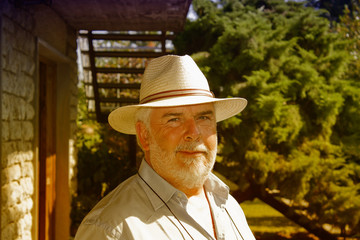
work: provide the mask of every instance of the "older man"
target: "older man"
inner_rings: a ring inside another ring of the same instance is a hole
[[[231,240],[240,239],[244,240],[255,239],[249,228],[242,210],[234,198],[230,196],[228,187],[211,173],[216,158],[217,144],[216,122],[226,119],[239,113],[245,108],[247,101],[242,98],[229,98],[223,99],[215,98],[210,90],[206,79],[191,57],[169,55],[152,60],[145,71],[140,90],[140,104],[118,108],[109,115],[109,123],[117,131],[129,134],[136,134],[139,144],[145,155],[137,174],[125,181],[100,201],[84,219],[74,239],[115,239],[197,239],[226,239]]]

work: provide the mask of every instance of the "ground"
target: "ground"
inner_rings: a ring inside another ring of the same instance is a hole
[[[241,204],[247,218],[248,223],[255,236],[257,240],[286,240],[290,239],[303,240],[320,240],[313,235],[308,233],[305,229],[292,222],[286,218],[280,213],[274,209],[259,200],[255,200],[253,201],[248,201]]]

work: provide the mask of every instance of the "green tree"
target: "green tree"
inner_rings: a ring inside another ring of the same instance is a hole
[[[323,227],[328,223],[344,236],[359,234],[360,224],[360,156],[359,152],[360,140],[359,122],[360,118],[360,88],[348,74],[352,57],[347,49],[349,41],[330,31],[328,19],[320,17],[323,11],[317,11],[312,8],[305,8],[302,3],[278,1],[248,1],[228,0],[212,2],[204,0],[194,0],[193,5],[199,16],[198,20],[186,23],[185,30],[175,41],[175,46],[179,54],[192,54],[208,78],[217,97],[241,96],[249,100],[249,106],[240,116],[226,121],[219,125],[220,154],[215,168],[240,186],[240,190],[233,195],[240,201],[257,197],[281,212],[286,216],[316,235],[323,239],[335,239],[334,232],[330,232]],[[196,46],[201,46],[201,52],[197,52],[193,45],[192,35],[196,41]]]

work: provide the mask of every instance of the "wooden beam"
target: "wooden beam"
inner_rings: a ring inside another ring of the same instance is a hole
[[[93,40],[91,31],[89,31],[87,37],[88,35],[89,50],[89,54],[90,64],[92,76],[93,89],[95,101],[95,109],[98,122],[99,120],[100,122],[100,116],[101,112],[99,99],[99,95],[97,79],[97,75],[95,63],[95,58],[93,44],[92,40]]]
[[[166,53],[161,52],[157,52],[143,51],[136,52],[118,51],[94,51],[94,56],[97,57],[112,57],[135,58],[154,58],[159,57],[165,54]],[[90,54],[90,52],[88,51],[82,51],[83,54]]]
[[[166,32],[164,31],[162,31],[161,39],[162,53],[165,54],[166,52]]]
[[[101,88],[107,88],[124,89],[140,89],[140,83],[131,83],[127,84],[123,83],[98,83],[98,87]]]
[[[133,74],[143,74],[144,72],[144,68],[98,68],[96,69],[98,73],[116,73]]]
[[[102,98],[99,100],[103,103],[124,103],[137,104],[139,103],[139,99],[129,98]]]
[[[143,68],[96,68],[97,73],[117,73],[122,74],[120,73],[127,74],[143,74],[145,69]],[[85,67],[82,69],[86,70],[91,71],[91,68],[89,67]]]
[[[93,34],[93,39],[100,40],[116,40],[120,41],[123,40],[142,41],[161,41],[162,37],[163,39],[163,34],[132,34],[115,34],[111,33],[113,34]],[[173,40],[175,37],[175,35],[165,35],[165,38],[169,40]],[[81,37],[87,37],[87,34],[80,34]]]

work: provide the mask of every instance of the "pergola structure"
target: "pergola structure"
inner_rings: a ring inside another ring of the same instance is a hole
[[[83,66],[85,89],[89,110],[99,122],[106,122],[109,112],[117,107],[138,102],[137,93],[140,86],[141,76],[148,60],[171,52],[169,41],[173,39],[175,34],[183,29],[191,0],[72,0],[45,0],[48,5],[62,16],[68,24],[80,31],[81,62]],[[103,66],[102,62],[110,62],[116,63],[111,66]],[[128,45],[119,44],[119,40],[124,42]],[[25,4],[32,1],[23,0]]]
[[[178,31],[182,30],[191,0],[75,0],[52,0],[51,7],[67,20],[66,21],[76,29],[95,30],[122,31],[126,31],[130,30],[137,31]]]

